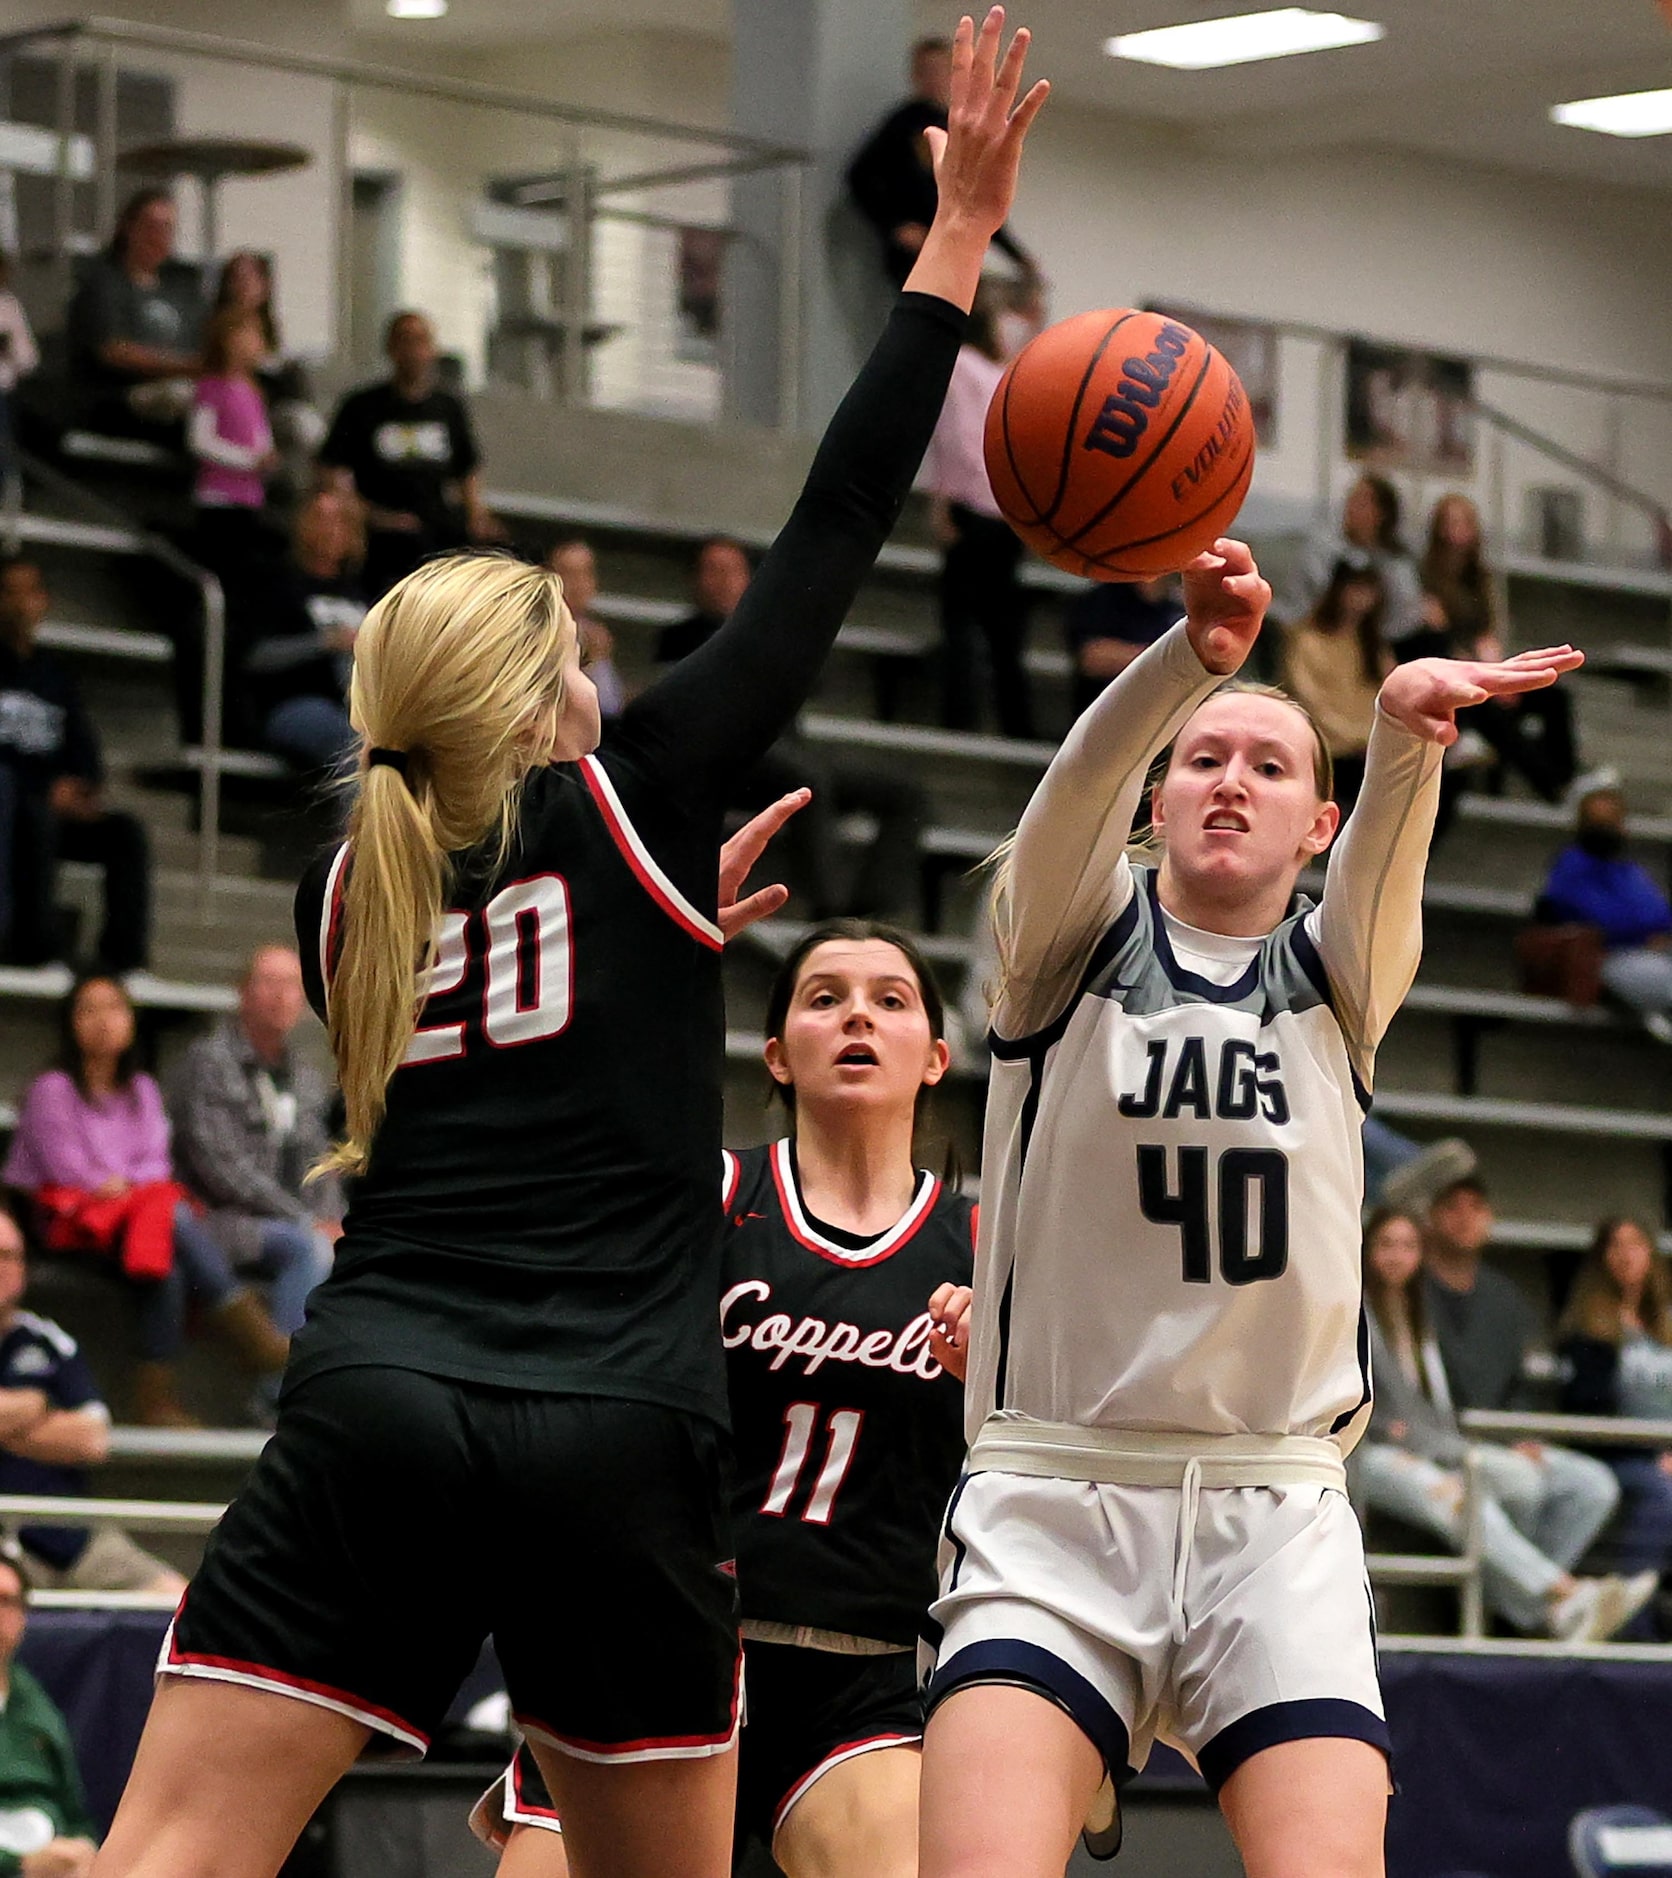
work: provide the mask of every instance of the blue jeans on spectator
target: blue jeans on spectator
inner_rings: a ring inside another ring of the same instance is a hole
[[[1619,948],[1606,954],[1601,970],[1602,982],[1610,992],[1638,1013],[1664,1012],[1672,1008],[1672,950],[1638,946]]]
[[[262,1222],[260,1261],[246,1269],[268,1281],[270,1313],[277,1327],[287,1335],[294,1335],[304,1324],[306,1301],[312,1289],[330,1273],[334,1252],[326,1236],[308,1224],[277,1219]]]
[[[263,732],[268,748],[301,770],[334,771],[343,768],[357,741],[344,704],[318,695],[302,695],[282,701],[268,713]]]
[[[1611,1457],[1609,1463],[1622,1488],[1623,1506],[1611,1540],[1618,1570],[1625,1574],[1649,1570],[1664,1574],[1672,1564],[1672,1476],[1661,1470],[1659,1454],[1644,1452]]]
[[[213,1311],[244,1287],[233,1272],[224,1252],[189,1207],[181,1203],[174,1214],[173,1264],[167,1277],[140,1286],[139,1321],[140,1356],[144,1361],[175,1361],[185,1341],[185,1322],[188,1300],[196,1298]]]

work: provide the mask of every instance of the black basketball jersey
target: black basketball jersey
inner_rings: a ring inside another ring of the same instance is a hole
[[[792,1143],[725,1155],[726,1237],[720,1310],[737,1464],[735,1520],[743,1616],[911,1645],[935,1590],[938,1528],[963,1459],[962,1386],[930,1354],[928,1298],[942,1282],[969,1284],[973,1266],[974,1207],[925,1171],[909,1208],[889,1230],[866,1241],[813,1220],[799,1198]]]
[[[294,1375],[368,1359],[505,1386],[642,1398],[724,1419],[724,1379],[711,1325],[720,1247],[712,1205],[714,1154],[719,1135],[723,1013],[713,891],[718,814],[698,814],[641,785],[631,756],[614,751],[530,776],[513,855],[491,880],[463,881],[443,917],[428,1001],[389,1094],[365,1176],[355,1183],[333,1273],[316,1292],[292,1362]],[[341,848],[309,874],[298,897],[298,932],[311,939],[315,981],[329,985],[348,853]]]

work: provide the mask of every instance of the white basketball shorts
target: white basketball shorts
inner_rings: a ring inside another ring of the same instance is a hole
[[[941,1592],[930,1613],[936,1652],[928,1699],[930,1711],[955,1690],[982,1682],[1030,1686],[1065,1710],[1098,1749],[1117,1785],[1140,1770],[1157,1738],[1185,1752],[1216,1791],[1251,1755],[1284,1741],[1323,1737],[1357,1738],[1391,1753],[1376,1665],[1374,1617],[1358,1521],[1344,1492],[1314,1484],[1203,1489],[1190,1534],[1180,1532],[1181,1489],[1114,1486],[986,1471],[964,1476],[948,1508],[941,1551]]]

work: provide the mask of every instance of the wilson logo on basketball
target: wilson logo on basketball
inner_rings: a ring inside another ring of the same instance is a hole
[[[1098,450],[1122,460],[1133,455],[1149,424],[1148,412],[1158,407],[1192,338],[1190,332],[1174,324],[1164,325],[1155,336],[1152,349],[1145,357],[1128,357],[1122,362],[1122,376],[1113,393],[1106,397],[1083,441],[1083,448]]]

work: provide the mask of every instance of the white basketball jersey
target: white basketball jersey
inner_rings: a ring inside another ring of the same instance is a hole
[[[1301,911],[1270,933],[1236,981],[1223,985],[1180,966],[1171,946],[1151,870],[1137,868],[1130,900],[1099,944],[1068,1008],[1044,1030],[1015,1042],[996,1038],[985,1134],[975,1335],[966,1406],[971,1440],[992,1411],[1088,1427],[1181,1433],[1333,1436],[1350,1450],[1367,1416],[1370,1390],[1360,1271],[1361,1097],[1322,963]]]

